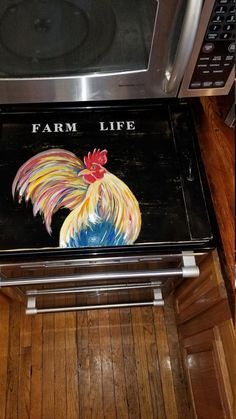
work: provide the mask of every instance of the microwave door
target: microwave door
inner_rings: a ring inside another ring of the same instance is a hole
[[[47,2],[39,0],[25,1],[14,1],[4,0],[1,5],[0,16],[0,103],[26,103],[90,101],[172,97],[176,96],[190,55],[198,25],[203,0],[188,0],[187,5],[185,0],[101,0],[51,0]]]

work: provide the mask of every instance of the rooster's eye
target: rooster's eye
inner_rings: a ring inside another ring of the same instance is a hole
[[[92,170],[96,170],[96,165],[92,165],[91,168]]]

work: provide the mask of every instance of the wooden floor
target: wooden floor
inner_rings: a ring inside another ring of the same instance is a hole
[[[55,419],[115,419],[187,419],[191,418],[180,360],[178,341],[171,301],[163,308],[145,308],[106,310],[75,313],[40,315],[33,317],[25,317],[23,306],[18,302],[10,303],[0,295],[0,419]]]

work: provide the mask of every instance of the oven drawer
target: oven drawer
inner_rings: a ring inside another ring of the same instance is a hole
[[[100,308],[107,308],[128,307],[146,305],[163,305],[163,294],[168,293],[171,288],[172,282],[184,278],[191,278],[199,276],[199,270],[196,264],[196,258],[202,257],[189,252],[177,255],[160,255],[132,257],[108,259],[69,261],[58,261],[38,263],[23,263],[19,265],[2,265],[0,285],[2,289],[12,287],[23,296],[26,304],[26,314],[32,314],[54,312],[88,310]]]

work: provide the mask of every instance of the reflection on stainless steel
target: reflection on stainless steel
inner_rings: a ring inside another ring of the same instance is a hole
[[[185,276],[189,273],[191,277],[198,276],[198,269],[193,268],[193,271],[190,267],[186,267],[178,269],[170,269],[142,271],[135,271],[131,272],[127,271],[121,272],[108,272],[101,273],[87,274],[64,276],[54,276],[48,277],[48,276],[37,278],[19,278],[11,280],[2,280],[0,277],[0,287],[23,286],[23,285],[52,284],[63,283],[88,281],[111,280],[126,279],[151,278],[160,277],[181,276],[181,275]]]
[[[56,294],[54,295],[64,294],[62,295],[69,294],[78,294],[82,293],[101,292],[121,291],[136,289],[155,288],[161,285],[161,282],[144,282],[142,283],[125,283],[121,285],[113,285],[113,284],[105,286],[100,285],[94,286],[85,286],[73,288],[56,288],[50,289],[34,290],[30,290],[26,291],[26,295],[28,296],[51,295]]]
[[[203,251],[184,251],[180,253],[167,254],[155,255],[145,255],[125,256],[95,257],[93,258],[91,257],[76,259],[46,260],[33,262],[22,262],[0,263],[0,272],[4,268],[10,267],[14,268],[14,267],[18,270],[25,269],[29,270],[31,269],[48,268],[52,269],[53,268],[87,266],[98,266],[100,265],[105,266],[114,264],[129,263],[157,262],[164,260],[169,262],[177,260],[179,258],[181,259],[185,256],[201,256],[206,253]]]
[[[179,85],[183,77],[185,69],[189,59],[194,43],[197,31],[203,3],[203,0],[189,0],[187,7],[186,13],[183,24],[180,38],[179,43],[176,54],[175,62],[173,63],[172,68],[166,70],[166,83],[165,88],[166,92],[171,92],[176,89]]]

